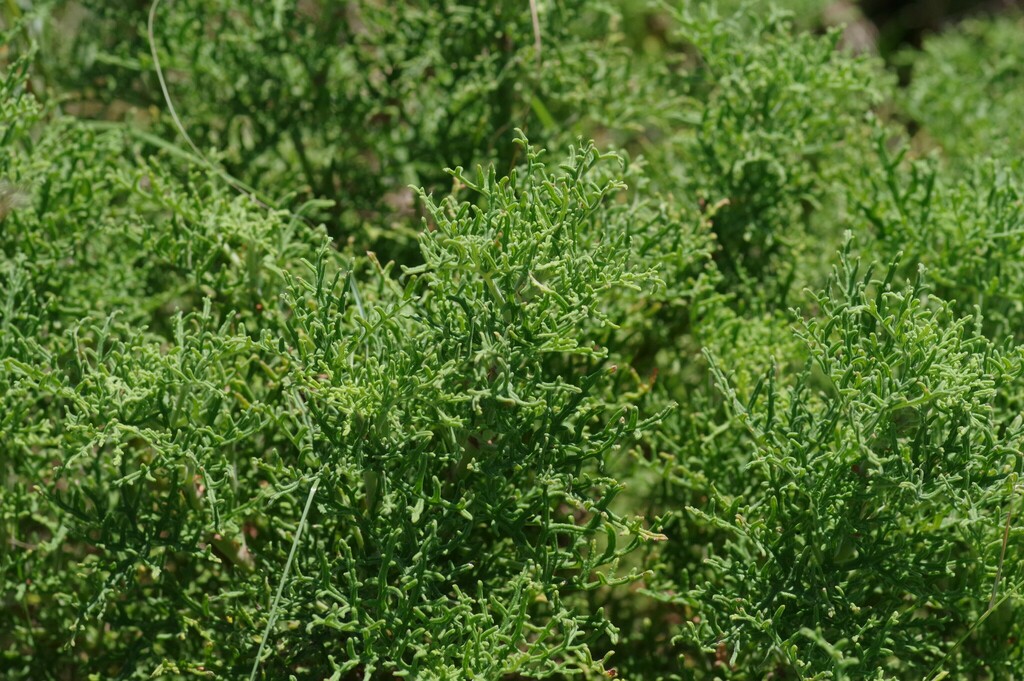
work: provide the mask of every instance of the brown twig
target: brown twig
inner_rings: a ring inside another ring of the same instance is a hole
[[[542,41],[537,0],[529,0],[534,37],[534,42],[538,66],[542,64]]]

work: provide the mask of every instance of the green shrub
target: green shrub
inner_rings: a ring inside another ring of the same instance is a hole
[[[443,168],[493,163],[505,174],[521,160],[512,139],[515,127],[529,131],[533,140],[568,146],[583,121],[621,117],[623,112],[603,113],[600,103],[616,108],[606,80],[590,78],[594,69],[607,69],[612,77],[629,68],[627,55],[617,44],[614,11],[577,0],[543,4],[544,33],[539,55],[529,3],[515,1],[478,4],[422,2],[384,3],[368,0],[339,5],[321,0],[271,4],[191,1],[158,6],[153,27],[158,55],[168,75],[168,89],[188,131],[202,150],[216,149],[218,161],[233,176],[267,196],[272,203],[296,207],[311,197],[331,199],[334,205],[309,212],[314,220],[325,220],[333,237],[355,240],[360,247],[384,247],[395,257],[414,258],[417,203],[409,185],[444,191],[451,183]],[[150,2],[115,4],[89,1],[60,3],[66,22],[77,24],[70,42],[62,31],[50,36],[48,73],[62,87],[65,106],[93,115],[142,118],[151,131],[172,139],[177,135],[154,75],[146,22]]]
[[[886,253],[904,252],[907,264],[901,273],[906,280],[914,276],[909,270],[923,264],[928,270],[932,290],[949,301],[959,316],[973,315],[989,337],[996,340],[1020,339],[1023,308],[1019,292],[1024,284],[1024,271],[1020,260],[1024,247],[1024,190],[1021,186],[1019,164],[1005,164],[986,159],[963,165],[956,173],[943,173],[936,159],[908,159],[906,146],[889,152],[883,140],[878,140],[878,167],[848,187],[854,211],[874,235],[873,249],[881,258]]]
[[[878,61],[842,51],[839,31],[799,32],[810,19],[748,4],[725,12],[702,3],[462,2],[177,2],[155,7],[154,39],[173,103],[200,152],[190,149],[164,107],[147,36],[148,3],[63,2],[6,4],[0,66],[0,445],[6,465],[0,496],[0,675],[4,678],[521,679],[1006,678],[1021,666],[1019,459],[1024,367],[1020,344],[1020,167],[978,141],[1008,134],[1009,112],[957,83],[938,45],[989,35],[949,55],[1013,75],[1004,23],[973,24],[929,44],[906,91]],[[971,139],[922,158],[888,110],[911,114],[937,140],[956,125],[943,87],[972,102]]]
[[[708,580],[673,598],[695,613],[681,633],[742,677],[786,673],[812,678],[830,671],[832,678],[926,677],[935,666],[960,674],[1010,672],[1017,657],[1006,648],[1006,623],[979,621],[989,605],[990,593],[978,586],[994,583],[1004,541],[1001,519],[1014,499],[1022,423],[994,409],[990,401],[1021,376],[1020,352],[1001,352],[971,331],[968,319],[951,317],[951,308],[925,295],[921,283],[901,290],[890,285],[896,266],[882,280],[863,273],[845,254],[829,287],[817,297],[821,312],[797,330],[810,358],[807,368],[782,389],[772,369],[751,391],[737,392],[716,361],[711,367],[731,413],[748,431],[746,475],[738,486],[716,485],[705,504],[685,511],[726,532],[724,544],[707,550]],[[1001,576],[1010,584],[1020,583],[1012,553]],[[961,639],[981,623],[977,637],[964,647]]]
[[[1007,160],[1018,159],[1023,148],[1019,132],[1019,113],[1024,103],[1024,45],[1020,39],[1024,19],[1011,15],[998,18],[968,20],[951,31],[926,39],[922,53],[905,55],[903,60],[912,66],[911,83],[898,99],[902,109],[920,127],[919,138],[923,146],[938,145],[952,164],[960,164],[979,157],[994,157]]]
[[[673,10],[671,35],[687,66],[668,81],[678,91],[686,95],[684,111],[662,148],[649,151],[660,176],[672,190],[694,196],[704,207],[714,206],[714,230],[720,247],[714,256],[727,283],[753,288],[767,286],[771,292],[750,301],[785,309],[805,286],[822,284],[800,264],[819,257],[824,265],[838,246],[835,223],[842,210],[841,178],[857,170],[868,148],[871,110],[879,103],[888,79],[872,59],[850,56],[837,49],[841,32],[835,29],[821,36],[802,33],[794,36],[790,14],[774,11],[763,16],[747,14],[720,15],[713,6],[684,7]]]
[[[26,657],[37,634],[66,631],[79,652],[61,657],[62,663],[128,676],[203,670],[232,677],[246,673],[264,625],[272,632],[263,674],[371,672],[376,668],[446,679],[459,668],[488,678],[516,672],[547,676],[561,669],[601,670],[584,644],[615,629],[581,600],[586,592],[631,577],[614,566],[633,545],[657,536],[607,508],[622,486],[601,472],[620,440],[652,422],[605,397],[615,373],[598,341],[622,310],[608,297],[622,288],[641,290],[658,284],[650,268],[638,265],[631,244],[651,250],[661,228],[639,203],[615,201],[623,169],[588,145],[579,147],[556,172],[548,172],[528,146],[523,170],[499,181],[492,170],[473,180],[456,171],[458,191],[476,195],[485,208],[454,198],[438,204],[423,197],[430,218],[419,239],[423,264],[393,279],[385,267],[357,277],[350,260],[333,250],[289,216],[265,214],[213,184],[176,188],[156,158],[141,166],[125,161],[124,139],[69,123],[47,129],[31,151],[44,156],[60,140],[60,161],[46,165],[19,154],[8,169],[15,183],[35,188],[3,224],[9,254],[2,289],[18,314],[5,318],[5,407],[4,447],[17,456],[15,503],[4,534],[26,550],[3,567],[18,586],[7,612],[14,677],[40,678],[54,659]],[[289,586],[267,614],[278,581]],[[593,338],[573,338],[586,327]]]

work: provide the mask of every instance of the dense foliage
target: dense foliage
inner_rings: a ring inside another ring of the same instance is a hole
[[[0,48],[0,457],[0,675],[5,679],[715,679],[1013,679],[1024,663],[1020,513],[1024,388],[1024,190],[1016,122],[1023,73],[1019,17],[975,19],[896,56],[895,67],[853,50],[842,27],[808,30],[824,4],[800,0],[794,14],[761,4],[546,1],[444,2],[180,0],[170,3],[53,0],[4,4]]]

